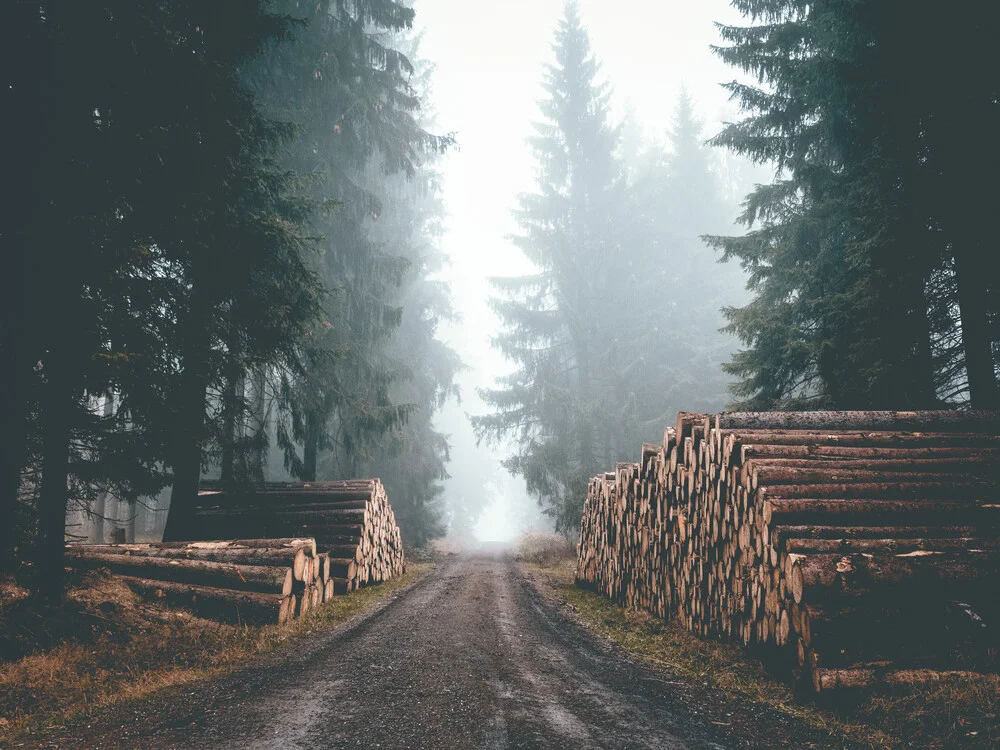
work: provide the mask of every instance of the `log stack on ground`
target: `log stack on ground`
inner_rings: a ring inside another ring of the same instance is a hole
[[[77,569],[105,568],[141,596],[191,609],[200,616],[240,624],[282,624],[333,596],[313,538],[278,538],[217,541],[97,545],[69,544],[66,548],[66,564]]]
[[[235,536],[260,537],[308,536],[315,539],[323,568],[332,582],[331,587],[336,594],[346,594],[361,586],[380,583],[405,572],[405,560],[401,536],[384,488],[378,478],[346,481],[301,483],[267,483],[245,490],[230,492],[213,485],[205,485],[199,493],[199,503],[189,541],[217,539]]]
[[[666,429],[663,445],[644,445],[640,463],[618,464],[614,472],[591,479],[582,519],[577,579],[620,603],[675,620],[697,635],[729,639],[760,650],[765,658],[812,692],[954,679],[966,670],[995,670],[1000,620],[1000,476],[1000,417],[995,412],[847,412],[680,414],[676,426]]]

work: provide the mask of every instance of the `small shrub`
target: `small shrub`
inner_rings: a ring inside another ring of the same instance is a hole
[[[521,536],[518,541],[516,555],[517,559],[527,563],[549,567],[565,561],[575,560],[577,556],[576,545],[564,537],[556,534],[540,533],[529,533]]]

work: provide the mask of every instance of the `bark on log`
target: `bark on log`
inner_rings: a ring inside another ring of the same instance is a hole
[[[740,454],[744,461],[751,459],[787,459],[836,461],[861,460],[947,462],[951,461],[988,462],[1000,457],[1000,452],[997,448],[924,446],[904,447],[878,447],[804,444],[798,445],[788,445],[752,443],[740,445]]]
[[[142,557],[166,559],[199,560],[230,563],[241,566],[251,565],[258,566],[292,567],[295,580],[302,580],[302,574],[307,555],[304,547],[271,549],[263,548],[243,548],[232,546],[206,549],[195,547],[170,547],[164,548],[154,544],[90,545],[69,544],[67,548],[67,553],[118,555],[129,557]]]
[[[862,554],[827,554],[789,555],[792,559],[789,586],[795,603],[808,602],[822,604],[832,596],[851,596],[879,589],[886,593],[899,594],[901,584],[914,588],[929,586],[948,586],[956,591],[967,590],[979,580],[996,576],[1000,567],[1000,558],[988,553],[961,556],[932,552],[919,551],[897,555],[876,557]]]
[[[934,447],[962,447],[981,450],[993,450],[1000,446],[1000,437],[995,435],[960,433],[904,433],[888,431],[860,431],[854,432],[812,431],[734,430],[725,434],[725,438],[743,445],[768,445],[820,447],[876,447],[899,448]]]
[[[903,554],[916,551],[954,552],[973,551],[997,551],[1000,547],[1000,541],[996,538],[977,538],[960,537],[956,538],[919,538],[903,539],[897,538],[839,539],[791,538],[785,540],[784,547],[787,552],[803,554],[816,553],[838,553],[842,554],[863,553],[888,555]]]
[[[865,669],[820,669],[813,673],[813,689],[818,693],[826,690],[841,689],[869,689],[879,686],[911,686],[935,684],[946,682],[965,683],[981,675],[974,672],[955,670],[942,671],[925,669],[895,670]]]
[[[716,415],[714,425],[716,429],[825,430],[855,430],[921,432],[969,432],[1000,435],[1000,413],[993,411],[947,410],[943,411],[853,411],[769,412],[726,412]]]
[[[933,519],[940,519],[942,523],[953,525],[974,520],[990,523],[999,518],[995,507],[967,502],[951,502],[940,500],[841,499],[837,498],[811,499],[797,498],[793,499],[774,499],[764,502],[762,510],[763,521],[769,524],[831,524],[836,525],[850,522],[866,526],[880,526],[893,519],[905,524],[916,523],[927,524]]]
[[[252,592],[290,594],[293,588],[293,573],[291,568],[248,565],[192,560],[167,559],[84,553],[75,550],[67,552],[65,557],[67,565],[86,568],[108,568],[112,573],[146,579],[169,581]]]
[[[148,579],[129,576],[117,576],[121,581],[143,598],[163,601],[172,606],[179,606],[191,609],[196,614],[203,617],[240,624],[260,625],[285,623],[293,614],[292,597],[274,594],[266,594]]]
[[[971,479],[964,481],[869,482],[816,484],[783,484],[762,486],[759,493],[762,498],[799,498],[822,499],[832,498],[843,499],[925,500],[937,498],[945,498],[953,501],[962,499],[986,501],[990,498],[997,497],[997,483]]]

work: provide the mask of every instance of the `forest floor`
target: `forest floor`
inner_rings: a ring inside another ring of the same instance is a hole
[[[546,579],[501,554],[445,556],[433,573],[389,597],[373,611],[337,627],[317,628],[293,648],[265,654],[221,677],[161,689],[141,700],[128,700],[47,733],[18,737],[28,748],[243,748],[421,748],[447,750],[527,748],[692,749],[857,747],[852,742],[767,705],[735,697],[668,668],[629,657],[621,648],[587,628]]]
[[[106,572],[98,571],[71,579],[66,600],[61,606],[40,605],[28,598],[26,590],[10,583],[0,584],[0,747],[90,747],[61,740],[70,726],[78,726],[119,709],[126,716],[131,707],[156,698],[164,689],[183,690],[233,671],[262,653],[286,654],[335,627],[371,612],[427,574],[435,566],[427,561],[408,564],[408,574],[380,586],[367,588],[333,601],[286,626],[238,627],[201,619],[186,612],[144,602]]]
[[[926,748],[995,748],[1000,746],[1000,678],[987,675],[963,685],[950,684],[915,689],[903,688],[894,693],[862,696],[840,706],[807,704],[797,701],[790,687],[766,671],[760,662],[736,646],[697,638],[677,625],[665,624],[644,613],[626,610],[593,592],[574,586],[575,560],[559,560],[548,564],[526,566],[526,575],[543,596],[550,597],[569,611],[569,616],[623,651],[626,658],[650,664],[744,704],[749,713],[765,707],[790,721],[823,733],[835,744],[887,750]]]

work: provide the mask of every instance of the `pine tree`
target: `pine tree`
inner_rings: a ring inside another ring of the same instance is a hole
[[[306,206],[289,192],[295,177],[275,170],[268,157],[285,133],[265,121],[240,85],[238,67],[283,30],[284,22],[260,5],[107,1],[99,6],[55,1],[4,9],[4,29],[11,18],[23,21],[32,44],[21,62],[31,64],[30,93],[16,93],[28,107],[23,129],[35,133],[25,142],[24,167],[34,186],[25,193],[22,219],[4,214],[4,240],[20,269],[23,292],[7,302],[2,323],[5,353],[12,353],[4,392],[17,394],[9,414],[26,416],[26,451],[16,450],[3,489],[3,507],[23,501],[19,538],[35,538],[36,588],[51,599],[61,596],[66,512],[71,501],[85,507],[108,488],[124,503],[156,493],[168,480],[165,467],[175,468],[175,490],[193,499],[201,453],[207,389],[218,382],[231,340],[240,339],[240,356],[249,361],[283,359],[315,312],[315,280],[303,262],[307,244],[296,229]],[[116,406],[110,415],[98,406],[113,396]]]
[[[720,265],[701,237],[729,225],[729,218],[713,168],[710,149],[706,146],[691,97],[682,89],[665,147],[649,146],[628,188],[633,218],[624,225],[623,240],[629,246],[631,262],[638,271],[628,280],[643,301],[639,317],[627,324],[647,340],[643,347],[647,364],[637,381],[645,411],[644,430],[635,440],[660,441],[663,427],[681,410],[717,410],[724,406],[727,382],[720,366],[731,353],[732,341],[718,332],[724,321],[720,309],[725,302],[739,298],[740,276]]]
[[[512,241],[539,270],[532,276],[494,280],[500,295],[492,304],[505,327],[493,342],[518,368],[496,387],[481,394],[496,413],[475,419],[478,436],[496,438],[511,434],[518,440],[518,452],[504,463],[510,471],[524,476],[529,490],[550,508],[559,529],[571,529],[577,522],[588,478],[622,450],[619,431],[613,426],[624,419],[635,420],[634,404],[616,387],[618,359],[635,356],[633,351],[619,352],[614,321],[635,308],[635,299],[624,293],[615,269],[621,267],[625,251],[616,235],[623,188],[622,168],[615,155],[619,131],[609,120],[609,87],[596,82],[599,70],[575,4],[569,3],[554,37],[555,64],[547,66],[544,88],[548,97],[539,104],[543,118],[530,141],[538,161],[538,192],[521,195],[515,215],[522,231]]]
[[[941,353],[957,325],[936,297],[955,278],[955,298],[963,314],[961,333],[969,359],[965,363],[974,403],[992,404],[996,385],[989,330],[990,292],[982,270],[981,229],[970,215],[967,165],[973,153],[956,154],[955,146],[971,139],[952,124],[996,122],[995,75],[978,73],[983,51],[955,24],[922,19],[915,26],[897,22],[909,12],[903,3],[807,3],[778,1],[734,3],[753,25],[723,28],[722,58],[757,78],[761,86],[730,84],[729,89],[748,116],[724,130],[715,142],[778,169],[776,180],[749,195],[742,221],[753,230],[742,237],[716,238],[715,244],[749,271],[755,298],[747,307],[729,309],[730,328],[747,346],[728,367],[742,379],[735,392],[747,407],[810,406],[841,408],[930,408],[956,393],[953,356]],[[970,34],[983,34],[994,11],[977,8]],[[968,258],[978,280],[963,294],[962,260]]]
[[[247,78],[270,113],[294,122],[300,137],[290,146],[284,162],[289,168],[312,175],[309,194],[322,207],[309,222],[323,249],[317,270],[330,292],[324,301],[324,326],[314,331],[304,352],[302,369],[280,374],[276,437],[290,475],[304,479],[337,479],[365,475],[380,476],[390,490],[407,540],[423,541],[441,532],[435,504],[447,454],[446,440],[432,430],[431,420],[442,396],[449,392],[457,358],[433,338],[439,317],[448,314],[447,292],[425,278],[438,267],[435,232],[441,207],[432,161],[453,139],[433,136],[421,104],[430,71],[419,59],[417,40],[412,38],[413,9],[395,2],[327,2],[298,9],[289,2],[282,8],[298,20],[289,45],[278,45],[248,71]],[[329,112],[340,113],[331,123]]]

